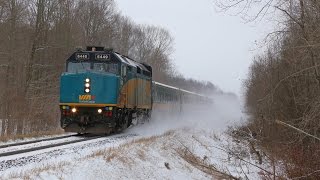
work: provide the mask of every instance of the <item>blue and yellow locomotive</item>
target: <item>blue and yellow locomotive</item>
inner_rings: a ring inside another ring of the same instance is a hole
[[[133,116],[142,115],[149,117],[152,109],[152,67],[146,64],[137,62],[116,52],[111,49],[105,49],[102,47],[87,47],[87,50],[77,50],[67,59],[66,70],[61,76],[60,93],[61,127],[67,132],[90,133],[108,133],[127,128],[131,124]]]

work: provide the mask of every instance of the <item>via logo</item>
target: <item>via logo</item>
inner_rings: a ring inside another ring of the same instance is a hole
[[[95,96],[89,95],[79,95],[79,101],[91,101],[95,100]]]

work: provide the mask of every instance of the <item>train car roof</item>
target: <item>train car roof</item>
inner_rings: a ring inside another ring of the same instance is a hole
[[[153,82],[153,83],[161,86],[177,90],[182,90],[180,91],[195,95],[204,97],[208,97],[207,96],[196,93],[189,91],[179,88],[171,86],[164,84],[154,81]]]
[[[178,88],[164,84],[154,81],[153,82],[153,83],[161,86],[173,89],[179,90],[179,88]]]

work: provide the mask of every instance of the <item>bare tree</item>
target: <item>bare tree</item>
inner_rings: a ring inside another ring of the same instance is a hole
[[[42,131],[55,130],[59,128],[59,76],[65,69],[65,60],[76,47],[84,47],[88,45],[99,45],[112,48],[139,61],[148,63],[153,66],[155,79],[162,82],[167,83],[176,81],[182,86],[191,88],[192,84],[204,88],[206,83],[178,76],[173,64],[171,55],[173,51],[173,38],[167,30],[156,26],[138,25],[129,18],[122,15],[115,9],[115,1],[111,0],[61,0],[57,1],[45,0],[0,0],[0,73],[1,77],[0,82],[0,99],[0,136],[6,135],[25,134]]]
[[[319,82],[319,61],[320,50],[318,45],[320,41],[319,34],[320,25],[319,24],[319,2],[312,0],[290,0],[286,1],[278,0],[253,1],[241,0],[237,1],[231,0],[229,1],[219,1],[217,5],[223,10],[237,8],[237,12],[248,21],[258,21],[270,13],[276,14],[275,19],[281,21],[281,33],[274,33],[277,37],[268,44],[268,49],[267,53],[257,56],[250,68],[250,72],[248,77],[244,84],[246,92],[246,103],[247,111],[251,116],[250,123],[246,126],[255,132],[261,143],[261,147],[265,149],[275,157],[281,157],[282,160],[295,165],[295,167],[287,166],[288,177],[306,177],[315,179],[319,178],[319,174],[312,172],[317,172],[320,167],[319,155],[314,152],[320,148],[318,143],[314,137],[319,137],[320,133],[320,127],[318,121],[320,115],[318,108],[320,103]],[[297,128],[313,136],[308,136],[276,123],[280,121]]]

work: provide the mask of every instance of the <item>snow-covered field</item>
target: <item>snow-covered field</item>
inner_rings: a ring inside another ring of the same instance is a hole
[[[227,148],[237,146],[237,143],[232,141],[229,136],[223,133],[229,123],[239,122],[243,118],[240,111],[239,103],[234,99],[226,97],[221,97],[215,100],[215,105],[207,110],[201,109],[201,110],[185,112],[183,117],[172,117],[161,114],[155,114],[152,120],[148,123],[133,127],[120,134],[71,145],[67,145],[59,148],[54,148],[28,154],[23,157],[6,157],[0,160],[0,179],[231,179],[227,174],[237,177],[243,177],[247,176],[253,179],[259,178],[258,174],[259,170],[256,167],[248,165],[238,166],[239,164],[227,151]],[[255,164],[254,159],[247,159]]]

